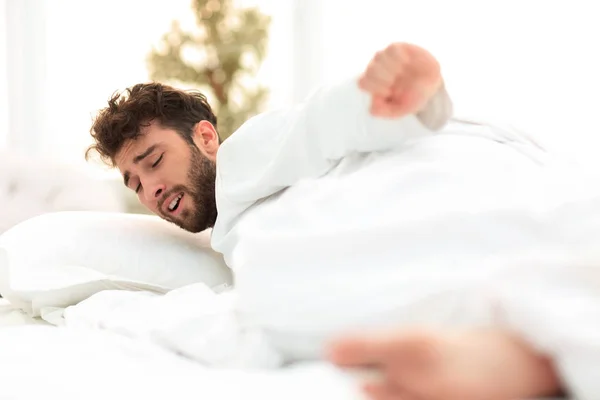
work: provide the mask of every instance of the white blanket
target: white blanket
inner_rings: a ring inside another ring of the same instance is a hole
[[[600,392],[600,256],[595,248],[600,241],[600,196],[593,180],[521,155],[518,147],[459,133],[422,140],[405,152],[349,156],[324,177],[305,181],[254,206],[251,213],[239,220],[234,231],[237,243],[230,256],[236,275],[236,291],[215,296],[203,285],[193,285],[159,297],[148,293],[102,292],[64,312],[66,326],[100,329],[150,342],[213,367],[273,368],[290,362],[321,360],[326,342],[336,335],[361,328],[430,326],[446,328],[494,325],[514,329],[539,348],[553,356],[568,388],[581,400],[597,400]],[[332,202],[331,197],[346,194],[343,202]]]
[[[569,276],[574,293],[588,293],[582,287],[589,284],[588,269],[600,265],[600,257],[592,252],[600,240],[600,179],[587,177],[551,156],[535,142],[513,130],[455,120],[435,133],[414,116],[397,119],[377,119],[369,115],[369,96],[359,91],[354,80],[320,90],[300,106],[254,117],[222,145],[218,156],[216,195],[219,212],[211,243],[233,269],[239,302],[237,316],[245,329],[258,329],[286,362],[321,357],[325,343],[333,336],[351,330],[426,325],[442,327],[500,325],[516,329],[555,357],[570,389],[583,399],[596,400],[600,395],[600,368],[590,368],[587,358],[598,352],[593,342],[583,345],[576,332],[587,330],[600,332],[599,310],[592,295],[586,296],[589,315],[575,320],[569,302],[556,300],[564,288],[552,274]],[[538,330],[556,324],[572,324],[568,329]],[[544,302],[527,296],[544,292]],[[587,350],[575,352],[576,343]]]
[[[269,399],[260,387],[252,384],[250,377],[259,376],[268,387],[283,381],[290,387],[299,387],[319,378],[325,390],[312,392],[308,398],[338,399],[345,400],[361,397],[356,380],[312,356],[312,363],[293,370],[278,368],[293,354],[318,354],[321,345],[337,330],[330,327],[347,324],[350,313],[340,312],[338,316],[324,313],[301,323],[305,330],[279,331],[259,328],[239,318],[239,299],[234,291],[216,295],[201,283],[173,291],[164,296],[140,292],[111,291],[101,292],[64,312],[65,325],[75,331],[101,330],[135,339],[136,346],[154,345],[197,362],[188,367],[207,379],[225,379],[241,389],[248,383],[262,398]],[[446,327],[492,325],[515,329],[535,346],[554,357],[558,368],[570,390],[583,400],[594,400],[600,392],[599,380],[600,344],[600,277],[598,265],[600,253],[589,254],[588,262],[575,263],[572,255],[558,251],[544,254],[530,254],[529,258],[504,258],[488,265],[487,272],[468,279],[456,279],[439,284],[426,274],[412,274],[422,291],[402,290],[393,300],[388,293],[381,293],[396,309],[384,312],[394,317],[392,325],[399,327],[423,324]],[[101,357],[105,363],[129,364],[141,362],[126,349],[114,349]],[[376,301],[357,310],[358,314],[369,309],[379,308],[386,302]],[[214,399],[230,399],[229,395],[222,393]],[[276,309],[270,316],[274,321],[278,316]],[[316,305],[319,299],[305,301]],[[334,323],[322,323],[328,317]],[[200,364],[211,368],[201,370]],[[240,369],[233,373],[229,368]],[[85,334],[80,340],[87,341]]]
[[[115,332],[135,339],[157,344],[175,353],[181,354],[203,364],[218,367],[271,368],[282,366],[282,359],[267,341],[265,336],[258,329],[246,329],[237,317],[235,292],[231,291],[220,294],[215,293],[202,283],[199,283],[174,290],[163,296],[146,292],[134,292],[115,290],[104,291],[96,294],[75,306],[71,306],[64,311],[64,324],[68,327],[97,329]]]
[[[25,311],[16,308],[12,305],[4,298],[0,298],[0,328],[11,326],[33,325],[40,324],[46,324],[46,322],[40,319],[30,317]]]
[[[122,336],[99,331],[36,326],[0,328],[0,376],[2,380],[0,395],[3,399],[24,400],[49,398],[67,400],[91,399],[96,400],[168,399],[187,400],[207,399],[216,400],[262,399],[271,400],[284,398],[293,400],[322,399],[358,400],[363,399],[349,375],[321,363],[306,364],[284,369],[255,371],[207,368],[166,351],[147,342],[131,340]]]
[[[365,97],[351,84],[319,93],[306,106],[255,118],[224,143],[220,151],[217,190],[219,218],[213,232],[212,245],[223,254],[235,273],[236,291],[217,295],[202,285],[187,286],[163,296],[115,291],[101,292],[63,312],[68,334],[102,330],[106,335],[133,338],[139,346],[158,347],[199,362],[190,371],[200,371],[198,364],[212,367],[205,377],[210,387],[227,379],[230,383],[221,398],[209,392],[195,392],[184,379],[171,381],[195,394],[210,394],[213,399],[229,399],[233,393],[263,398],[353,399],[357,387],[345,375],[321,361],[326,343],[336,335],[362,328],[431,326],[445,328],[487,326],[511,327],[554,358],[567,386],[580,400],[597,400],[600,395],[600,253],[594,250],[600,239],[600,197],[596,182],[557,166],[531,141],[504,130],[456,122],[435,136],[411,117],[396,121],[373,120],[368,114]],[[221,368],[271,369],[257,373],[265,386],[288,382],[286,391],[262,392],[243,378],[244,373],[228,375]],[[130,349],[95,355],[107,365],[112,354],[117,377],[137,368]],[[277,368],[292,362],[316,362],[305,375]],[[158,374],[169,363],[163,353],[147,375]],[[166,390],[153,380],[154,394]],[[173,363],[172,372],[184,371]]]

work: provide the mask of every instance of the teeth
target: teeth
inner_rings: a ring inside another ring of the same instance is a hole
[[[169,205],[168,208],[171,212],[172,211],[176,208],[179,203],[180,199],[182,198],[183,194],[180,194],[174,199],[172,201]]]

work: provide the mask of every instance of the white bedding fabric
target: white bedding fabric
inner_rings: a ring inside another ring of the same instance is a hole
[[[92,212],[62,212],[46,214],[27,220],[0,235],[0,293],[14,305],[24,310],[31,316],[49,319],[55,308],[69,306],[101,290],[112,289],[141,290],[165,293],[172,289],[202,281],[212,288],[231,284],[231,271],[225,264],[222,257],[209,248],[210,230],[195,235],[165,222],[156,216]]]
[[[40,319],[30,317],[27,313],[20,309],[14,308],[5,298],[0,298],[0,328],[11,326],[34,325],[43,324],[47,324],[46,322]]]
[[[234,272],[239,305],[237,314],[244,329],[261,331],[285,361],[316,359],[322,354],[324,344],[335,335],[352,330],[425,325],[444,328],[502,325],[516,330],[554,357],[569,389],[583,400],[598,400],[600,391],[600,357],[600,252],[593,253],[600,242],[600,180],[555,158],[534,142],[513,130],[452,120],[443,130],[432,132],[414,116],[396,119],[377,119],[369,115],[369,96],[359,90],[354,80],[320,90],[299,107],[254,117],[224,143],[219,152],[216,196],[219,212],[211,242]]]
[[[505,131],[457,124],[437,136],[423,130],[413,117],[400,121],[374,121],[353,111],[367,108],[355,87],[329,92],[288,115],[273,114],[255,119],[223,144],[217,188],[220,214],[211,244],[223,254],[235,273],[235,291],[215,295],[202,283],[184,287],[163,296],[145,292],[104,291],[55,314],[65,328],[28,327],[0,329],[0,364],[17,374],[39,377],[58,388],[57,376],[86,375],[73,384],[94,386],[93,395],[110,392],[107,386],[122,382],[140,398],[169,394],[178,398],[208,396],[212,399],[274,398],[348,400],[358,397],[355,380],[319,361],[326,343],[335,335],[362,328],[429,326],[447,328],[495,325],[514,329],[539,348],[553,356],[568,388],[580,400],[599,400],[600,391],[600,252],[594,249],[600,241],[600,195],[595,180],[569,173],[564,167],[556,168],[537,146]],[[291,362],[300,362],[298,369],[276,368]],[[174,352],[199,362],[192,364],[174,356]],[[393,153],[385,151],[400,146],[403,150]],[[230,370],[243,367],[246,372]]]
[[[274,400],[284,398],[294,400],[318,399],[327,400],[364,400],[350,376],[327,365],[318,363],[307,364],[279,370],[248,371],[207,368],[165,351],[144,341],[134,341],[119,335],[96,331],[36,326],[0,328],[0,375],[2,379],[0,397],[4,399],[25,400],[49,398],[66,400],[93,399],[103,400],[160,399],[195,400],[200,399],[223,400],[258,399]]]
[[[233,293],[216,294],[202,283],[170,292],[165,297],[148,292],[113,290],[99,293],[66,311],[57,309],[54,322],[68,326],[55,327],[38,318],[31,318],[24,311],[16,309],[4,299],[0,299],[0,375],[2,379],[0,399],[27,400],[50,397],[66,400],[93,399],[190,399],[237,400],[243,398],[279,399],[283,396],[293,400],[320,399],[365,400],[357,385],[359,372],[343,372],[321,361],[280,369],[233,369],[233,364],[276,365],[279,359],[265,359],[265,346],[256,335],[247,335],[238,328],[232,318]],[[214,368],[220,364],[229,364],[230,368]],[[243,354],[235,354],[242,349],[250,350]]]
[[[278,369],[281,359],[259,331],[244,328],[235,317],[235,292],[214,294],[203,283],[172,291],[165,296],[142,292],[112,291],[102,292],[64,311],[65,327],[37,326],[7,327],[0,329],[0,372],[3,379],[0,395],[14,400],[39,398],[49,393],[62,399],[80,399],[83,392],[90,399],[157,399],[161,398],[231,400],[243,398],[280,399],[367,400],[360,390],[360,383],[373,377],[366,371],[344,371],[318,360],[298,363]],[[430,312],[437,312],[439,304],[431,304]]]
[[[204,284],[200,283],[174,290],[163,296],[145,292],[133,292],[114,290],[100,292],[75,306],[68,307],[64,313],[64,325],[68,327],[98,329],[111,331],[130,337],[155,343],[171,351],[178,353],[207,365],[221,367],[272,368],[281,366],[283,360],[258,329],[248,329],[241,325],[236,313],[236,294],[233,290],[217,295]]]
[[[0,371],[6,383],[0,390],[0,395],[15,395],[14,399],[30,399],[48,392],[66,399],[77,399],[84,392],[95,399],[112,394],[110,398],[128,399],[135,394],[135,398],[151,399],[165,397],[181,399],[209,396],[215,400],[232,400],[242,398],[278,399],[284,396],[293,399],[351,400],[364,398],[359,389],[359,383],[368,375],[361,371],[342,371],[320,361],[298,363],[291,367],[277,368],[282,360],[260,331],[243,327],[235,317],[235,291],[215,295],[203,283],[172,291],[165,296],[142,292],[112,291],[101,292],[63,312],[66,327],[33,326],[7,327],[0,329]],[[544,312],[533,321],[530,307],[520,310],[518,305],[509,309],[512,320],[522,327],[528,327],[527,320],[535,325],[533,332],[544,333],[548,344],[574,352],[575,363],[581,362],[577,349],[569,348],[569,337],[558,340],[552,333],[562,333],[559,328],[536,324],[545,319]],[[441,295],[437,301],[411,305],[424,312],[439,313],[441,304],[449,299]],[[509,296],[511,300],[531,302],[539,292]],[[67,385],[61,380],[63,376],[71,376]],[[586,370],[576,369],[584,379]],[[459,305],[455,297],[453,307]],[[588,335],[587,340],[598,340]],[[24,384],[34,381],[36,385]]]
[[[313,204],[328,205],[314,190],[313,202],[298,204],[293,189],[258,206],[256,217],[240,221],[240,232],[247,231],[234,257],[245,262],[236,264],[236,290],[218,295],[199,284],[175,290],[165,296],[114,291],[101,292],[63,312],[66,326],[104,330],[150,342],[213,367],[273,368],[292,361],[316,361],[323,355],[323,347],[333,336],[360,328],[432,326],[446,328],[487,326],[492,325],[513,329],[554,358],[568,388],[580,400],[597,400],[600,392],[600,262],[600,196],[581,180],[530,168],[527,173],[537,174],[538,180],[502,180],[503,172],[483,163],[492,154],[506,160],[514,156],[513,148],[490,144],[489,153],[482,153],[488,145],[481,141],[480,168],[486,175],[469,175],[480,182],[479,191],[470,190],[453,168],[446,171],[445,187],[435,208],[423,198],[397,197],[397,205],[377,203],[340,227],[333,205],[319,215],[319,225],[311,224],[314,214],[300,212],[317,209]],[[295,211],[285,219],[290,225],[271,223],[290,207]],[[359,207],[357,200],[348,198],[343,207]],[[399,170],[396,182],[412,178]],[[519,190],[520,196],[511,196],[509,189]],[[407,206],[423,200],[424,207]],[[379,181],[368,188],[383,187]],[[320,184],[306,181],[304,185]]]

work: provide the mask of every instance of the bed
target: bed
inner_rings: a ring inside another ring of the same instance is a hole
[[[291,367],[261,370],[209,367],[156,346],[144,337],[128,337],[131,332],[122,334],[106,331],[100,331],[81,326],[69,328],[56,327],[38,318],[32,318],[22,311],[14,309],[8,301],[0,298],[0,369],[3,380],[0,395],[16,399],[43,398],[49,394],[62,399],[79,399],[84,392],[86,398],[96,399],[151,399],[165,398],[188,399],[209,398],[213,400],[236,400],[241,398],[288,399],[358,400],[365,398],[358,389],[361,373],[347,373],[320,362],[300,364]]]
[[[36,218],[20,225],[0,237],[0,292],[6,297],[0,301],[0,396],[18,400],[51,396],[63,399],[97,398],[150,399],[157,398],[235,400],[242,398],[340,400],[365,399],[359,388],[364,375],[361,371],[342,371],[325,362],[308,362],[282,366],[280,355],[263,332],[250,329],[237,318],[236,301],[237,291],[230,288],[231,278],[223,261],[209,250],[205,237],[192,240],[153,217],[82,213],[60,213]],[[36,243],[36,251],[31,251],[30,243]],[[147,250],[142,253],[138,252],[141,245]]]
[[[48,325],[48,323],[40,319],[31,317],[21,310],[13,307],[8,300],[0,297],[0,328],[12,326],[35,325]]]
[[[28,317],[24,312],[15,309],[3,298],[0,303],[0,371],[3,383],[0,389],[0,397],[15,399],[45,398],[50,394],[53,398],[70,399],[88,398],[93,399],[152,399],[157,398],[232,400],[244,398],[281,399],[337,399],[350,400],[362,398],[350,376],[322,363],[314,363],[281,369],[265,370],[244,370],[232,368],[212,368],[166,350],[142,338],[135,339],[113,332],[74,327],[69,328],[57,327],[35,318]]]
[[[222,258],[211,250],[208,243],[209,235],[190,235],[151,216],[111,213],[65,212],[44,215],[22,222],[0,236],[0,309],[0,398],[25,399],[50,397],[63,399],[98,398],[148,399],[159,398],[233,400],[247,397],[269,399],[362,399],[356,384],[350,376],[324,363],[314,363],[281,369],[238,368],[225,358],[235,354],[237,335],[218,335],[223,347],[206,335],[210,330],[201,330],[192,335],[184,323],[198,323],[214,327],[213,333],[235,328],[228,319],[218,315],[230,315],[228,310],[217,308],[229,304],[232,277]],[[236,345],[256,348],[251,334]]]

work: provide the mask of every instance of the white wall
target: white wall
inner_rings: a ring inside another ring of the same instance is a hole
[[[147,80],[146,57],[152,46],[170,26],[171,20],[185,15],[189,7],[189,0],[154,1],[129,0],[106,0],[99,2],[72,0],[51,0],[47,16],[47,76],[48,94],[47,98],[48,128],[42,140],[44,146],[68,162],[83,163],[83,152],[91,142],[89,131],[93,116],[106,102],[113,92]]]
[[[594,163],[600,138],[597,116],[600,105],[600,58],[596,57],[600,27],[595,20],[595,3],[588,0],[575,0],[569,3],[556,0],[506,0],[502,1],[454,0],[237,0],[242,4],[260,6],[273,17],[269,56],[257,78],[271,87],[270,108],[285,106],[304,97],[319,84],[359,72],[365,66],[373,52],[394,40],[411,41],[429,48],[442,62],[446,79],[460,114],[509,121],[535,133],[561,149]],[[83,151],[90,141],[88,131],[93,113],[102,106],[113,91],[147,79],[145,59],[150,48],[169,27],[172,19],[184,19],[184,24],[194,22],[189,11],[190,0],[107,0],[100,2],[73,0],[50,0],[45,11],[45,24],[40,18],[43,7],[32,7],[48,0],[0,0],[0,22],[7,22],[2,13],[20,11],[19,23],[10,24],[8,32],[24,34],[25,48],[13,45],[3,49],[5,29],[0,29],[0,62],[5,49],[11,57],[8,67],[29,96],[12,104],[19,125],[11,119],[10,144],[21,146],[43,146],[66,161],[83,164]],[[5,74],[0,64],[0,146],[7,128]],[[25,79],[14,66],[20,61],[34,79]],[[42,48],[36,40],[42,32],[46,33],[45,52],[34,50]],[[45,90],[46,96],[31,97]]]
[[[465,0],[382,0],[356,1],[328,0],[323,2],[326,22],[323,42],[326,49],[324,67],[325,80],[331,80],[342,74],[358,71],[365,65],[372,52],[392,41],[411,41],[429,48],[442,62],[445,75],[459,114],[498,120],[506,120],[538,135],[554,146],[594,163],[600,148],[600,62],[599,51],[600,25],[597,21],[597,3],[589,0],[560,1],[556,0],[511,0],[497,1]]]

